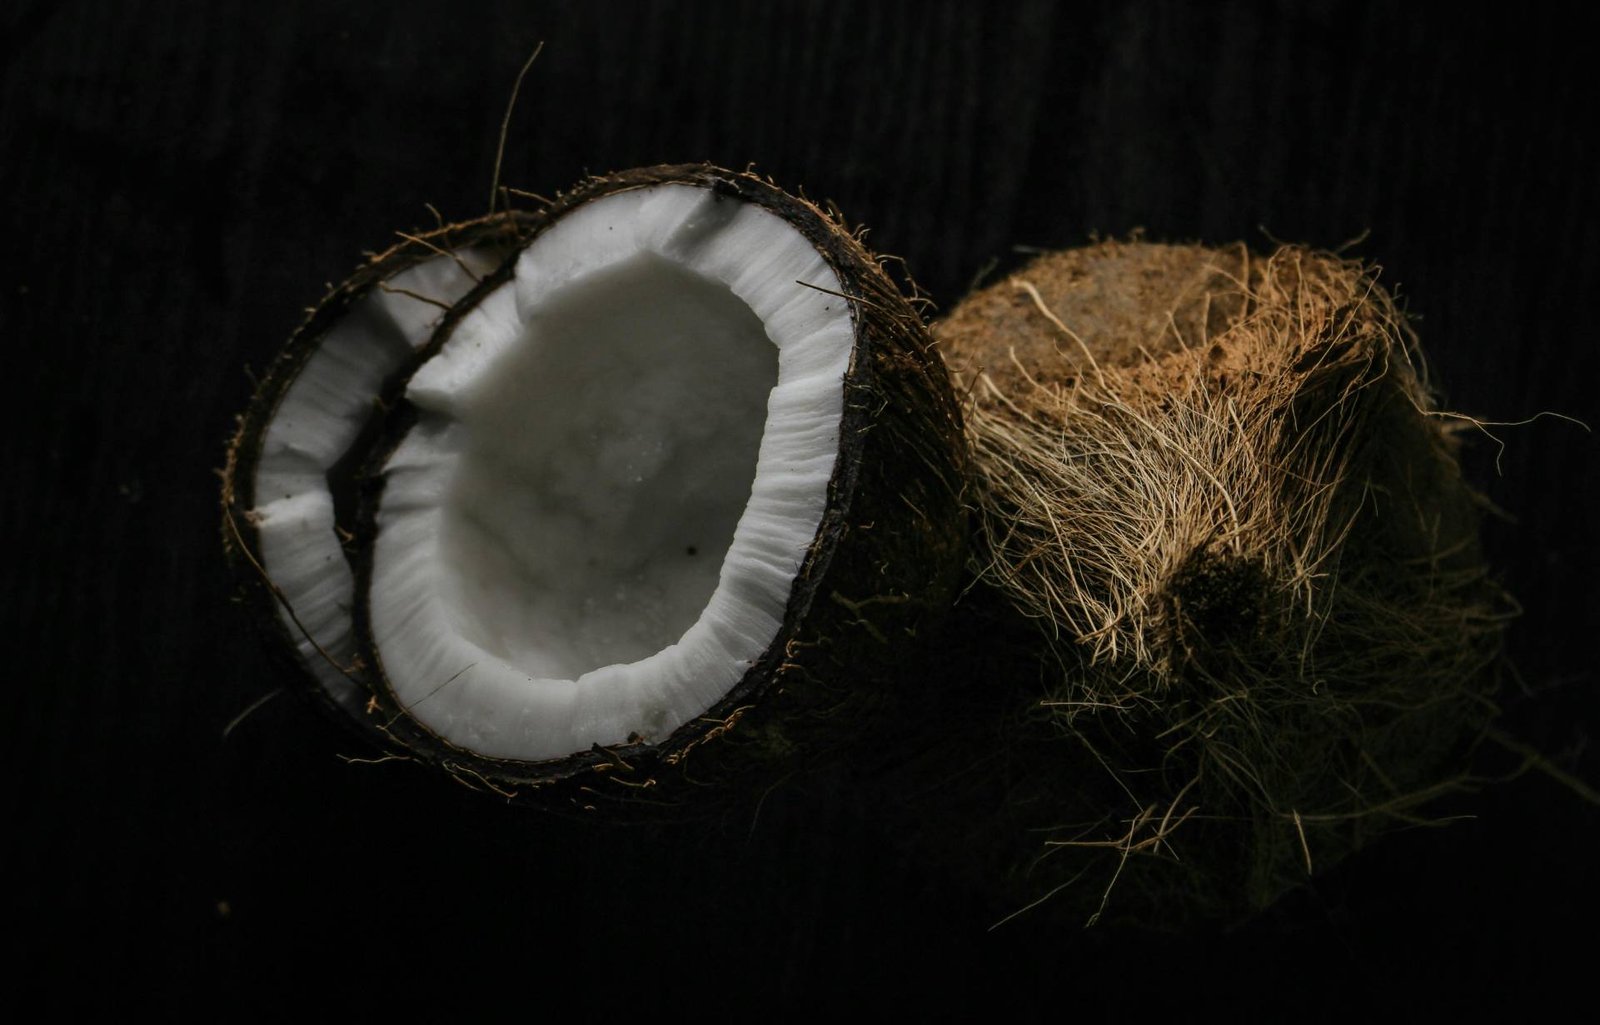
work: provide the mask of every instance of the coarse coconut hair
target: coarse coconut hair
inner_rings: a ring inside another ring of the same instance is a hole
[[[561,793],[584,805],[599,793],[636,794],[706,744],[699,767],[743,774],[756,762],[838,744],[801,739],[815,720],[863,724],[894,691],[899,647],[936,623],[951,602],[965,555],[964,442],[958,406],[919,313],[837,216],[754,175],[697,164],[628,171],[590,180],[539,209],[440,229],[374,259],[315,309],[261,384],[232,444],[224,477],[224,538],[262,622],[313,681],[315,693],[395,755],[440,766],[461,781],[507,794],[572,781]]]
[[[1160,245],[1133,239],[1047,255],[1005,281],[972,296],[934,330],[964,393],[980,538],[974,557],[977,585],[1032,624],[1041,691],[1007,728],[1028,759],[1010,801],[1028,804],[1028,834],[1009,837],[1019,848],[1017,893],[1035,897],[1076,879],[1077,906],[1100,910],[1113,880],[1129,913],[1151,925],[1259,909],[1387,824],[1414,821],[1423,805],[1459,783],[1462,751],[1494,714],[1490,696],[1509,601],[1488,576],[1477,543],[1477,503],[1458,471],[1456,421],[1436,411],[1412,328],[1367,266],[1293,245],[1259,257],[1245,248]],[[1054,732],[1060,740],[1031,747],[1022,740]]]

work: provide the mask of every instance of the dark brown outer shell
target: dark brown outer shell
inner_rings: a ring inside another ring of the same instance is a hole
[[[589,202],[619,192],[673,183],[707,188],[728,201],[753,203],[784,219],[814,246],[837,274],[855,325],[855,349],[845,378],[840,447],[821,524],[796,578],[778,635],[747,673],[717,704],[658,743],[635,742],[540,763],[484,758],[440,739],[402,710],[374,666],[381,665],[371,634],[367,606],[376,510],[382,496],[381,462],[416,417],[403,395],[410,373],[441,346],[464,314],[512,273],[514,257],[451,310],[411,368],[391,380],[378,404],[389,411],[353,482],[360,496],[348,548],[356,575],[355,627],[364,683],[371,694],[365,728],[385,746],[502,793],[567,781],[547,792],[583,805],[599,792],[627,797],[677,771],[691,751],[718,740],[696,754],[696,779],[762,776],[761,766],[778,760],[788,766],[848,745],[859,735],[893,732],[886,713],[903,685],[904,650],[937,624],[953,601],[966,551],[966,518],[962,500],[966,450],[959,406],[923,320],[877,262],[835,216],[755,175],[703,165],[675,165],[634,170],[592,179],[515,224],[519,246],[525,246],[563,216]],[[327,325],[370,280],[336,289],[308,324]],[[267,419],[249,416],[234,449],[258,445]],[[247,501],[225,503],[237,520]]]

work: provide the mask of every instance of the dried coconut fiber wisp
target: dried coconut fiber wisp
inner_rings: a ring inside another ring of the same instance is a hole
[[[1267,903],[1395,821],[1414,821],[1422,805],[1459,781],[1453,761],[1494,713],[1488,696],[1508,602],[1488,578],[1477,547],[1475,500],[1460,478],[1452,420],[1435,413],[1412,329],[1365,267],[1327,254],[1286,246],[1271,254],[1129,241],[1053,254],[964,302],[935,332],[969,405],[966,413],[981,537],[977,576],[1036,627],[1046,689],[1035,710],[1069,747],[1034,764],[1035,773],[1100,773],[1102,788],[1064,778],[1023,847],[1036,863],[1029,891],[1042,893],[1092,862],[1078,886],[1095,908],[1113,880],[1136,915],[1234,916]]]

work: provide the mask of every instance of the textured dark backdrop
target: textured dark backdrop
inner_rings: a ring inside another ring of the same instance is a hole
[[[393,230],[483,211],[499,121],[514,72],[536,39],[547,42],[518,106],[504,166],[509,184],[550,193],[591,171],[698,158],[758,169],[837,203],[948,307],[988,261],[1142,227],[1159,239],[1343,242],[1352,237],[1408,300],[1450,406],[1511,421],[1548,409],[1593,418],[1596,169],[1589,45],[1570,26],[1501,6],[1436,18],[1382,3],[994,3],[199,4],[132,1],[8,4],[0,15],[0,236],[8,241],[0,304],[11,388],[0,433],[0,617],[13,657],[5,703],[4,973],[64,1006],[88,1000],[236,1010],[280,1001],[403,1007],[514,998],[535,1014],[569,998],[607,1018],[662,1011],[762,1014],[814,1000],[949,1010],[984,1003],[1062,1012],[1222,1002],[1296,1015],[1399,1004],[1425,1009],[1572,995],[1591,968],[1599,812],[1533,776],[1485,794],[1476,820],[1394,836],[1261,924],[1224,936],[1171,940],[1045,929],[1025,919],[990,934],[977,907],[839,800],[776,792],[755,823],[727,831],[616,832],[513,809],[418,773],[343,765],[350,741],[289,694],[272,699],[223,738],[229,720],[278,686],[233,613],[218,549],[214,467],[251,379],[322,291]],[[1469,473],[1511,517],[1488,527],[1495,564],[1526,608],[1510,639],[1529,697],[1508,693],[1508,726],[1594,781],[1596,577],[1595,438],[1550,418],[1500,433],[1473,447]]]

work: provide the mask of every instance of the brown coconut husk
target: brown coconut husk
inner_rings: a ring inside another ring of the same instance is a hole
[[[1495,713],[1490,698],[1508,600],[1488,576],[1477,543],[1478,503],[1458,472],[1456,420],[1436,412],[1413,329],[1366,266],[1294,246],[1258,258],[1243,247],[1166,246],[1132,240],[1054,254],[967,300],[935,332],[964,393],[979,525],[978,592],[1033,625],[1029,708],[999,727],[1016,738],[1008,829],[1019,829],[1013,896],[1045,895],[1076,879],[1074,907],[1098,913],[1113,882],[1131,914],[1148,924],[1237,916],[1262,907],[1394,822],[1416,822],[1430,800],[1462,784],[1462,751]]]

